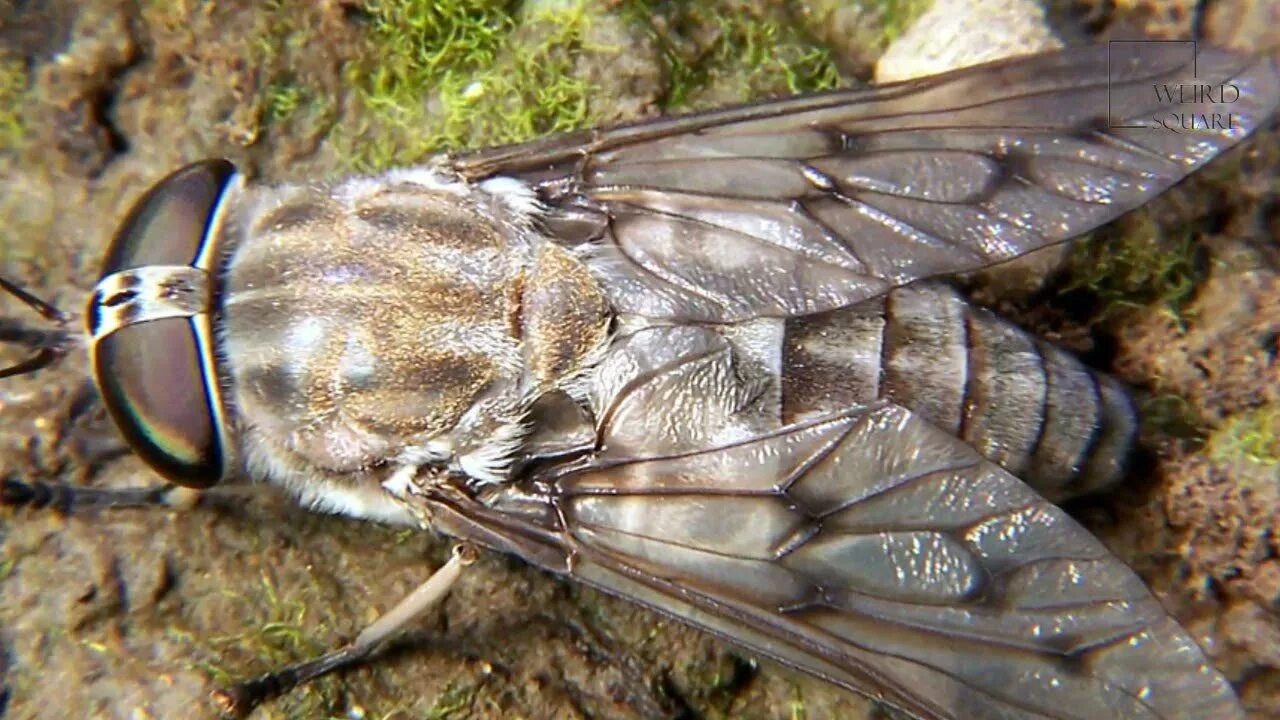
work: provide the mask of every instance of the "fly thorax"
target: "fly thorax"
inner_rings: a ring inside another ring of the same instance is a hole
[[[333,187],[283,187],[258,190],[231,231],[241,234],[225,274],[223,334],[234,400],[250,453],[272,474],[348,475],[389,465],[438,463],[466,470],[465,457],[489,454],[494,443],[509,451],[518,441],[526,393],[523,298],[528,295],[528,269],[541,267],[532,238],[475,200],[478,193],[462,185],[416,182],[390,175],[380,180],[355,180]],[[551,349],[547,363],[559,368],[565,361]],[[534,337],[555,336],[535,322]],[[533,287],[543,287],[535,270]]]
[[[583,262],[561,247],[547,243],[540,246],[533,265],[523,279],[520,297],[520,332],[528,382],[539,393],[562,385],[594,362],[607,343],[612,313],[604,293]]]

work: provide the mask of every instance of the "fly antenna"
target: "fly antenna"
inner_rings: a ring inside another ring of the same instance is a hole
[[[52,304],[37,297],[11,281],[0,276],[0,288],[49,321],[58,326],[54,329],[44,330],[30,327],[8,318],[0,318],[0,343],[22,346],[31,350],[32,354],[25,359],[0,369],[0,378],[22,375],[35,372],[55,364],[68,353],[74,341],[66,327],[73,319],[72,315],[61,310]]]

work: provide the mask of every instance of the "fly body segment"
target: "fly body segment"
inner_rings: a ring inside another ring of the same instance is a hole
[[[924,718],[1243,718],[1243,709],[1225,679],[1133,573],[1052,502],[1105,488],[1124,476],[1137,420],[1123,387],[966,299],[939,277],[978,269],[1072,238],[1140,206],[1261,126],[1280,100],[1280,76],[1270,59],[1155,43],[1119,57],[1103,45],[1029,56],[893,85],[789,99],[437,158],[420,167],[322,185],[247,184],[226,161],[199,162],[164,179],[141,200],[116,237],[88,311],[94,369],[104,401],[136,452],[169,481],[200,487],[242,478],[280,483],[316,510],[428,528],[529,561],[711,630],[748,648]],[[362,656],[451,582],[438,579],[351,647],[223,698],[233,707]],[[1175,133],[1150,118],[1230,112],[1230,125]],[[1221,92],[1166,96],[1152,90],[1184,82],[1235,87],[1229,109]]]
[[[296,488],[312,505],[357,516],[409,521],[404,505],[381,486],[416,472],[442,472],[478,483],[505,483],[529,429],[528,406],[537,398],[575,378],[601,350],[609,329],[606,299],[580,259],[537,234],[530,211],[531,190],[497,193],[425,169],[350,181],[325,189],[288,187],[246,189],[225,200],[235,209],[227,214],[225,229],[238,238],[226,264],[222,298],[227,372],[249,470]]]
[[[1112,378],[1092,372],[1075,357],[1031,335],[989,311],[969,305],[951,285],[923,280],[846,308],[795,318],[787,322],[783,352],[783,420],[790,422],[888,398],[915,411],[936,426],[964,440],[986,457],[1023,479],[1047,499],[1059,501],[1105,488],[1121,479],[1138,424],[1129,394]]]

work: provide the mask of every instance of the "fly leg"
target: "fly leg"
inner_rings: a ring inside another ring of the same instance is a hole
[[[57,326],[46,330],[31,328],[7,318],[0,318],[0,343],[15,345],[29,348],[31,353],[27,358],[14,364],[0,369],[0,378],[27,374],[55,364],[66,355],[75,342],[73,335],[65,329],[73,317],[25,290],[17,284],[0,277],[0,289]]]
[[[0,482],[0,506],[23,507],[39,510],[50,509],[62,514],[69,514],[81,510],[149,507],[186,508],[199,503],[201,492],[169,484],[141,487],[119,488],[96,488],[74,485],[21,480],[9,478]]]
[[[11,478],[0,479],[0,507],[26,508],[33,511],[49,510],[64,515],[88,511],[147,508],[186,511],[199,507],[233,511],[268,494],[279,493],[278,488],[263,484],[247,484],[227,485],[203,489],[193,489],[169,483],[130,487],[99,488],[80,485],[22,480]]]
[[[352,642],[336,650],[229,687],[214,691],[213,699],[225,715],[238,718],[244,716],[261,702],[281,694],[303,683],[335,671],[358,665],[368,660],[391,638],[409,623],[441,601],[461,575],[463,568],[473,563],[478,555],[476,549],[467,543],[455,547],[451,559],[394,607],[362,630]]]
[[[177,486],[167,485],[109,490],[7,478],[0,482],[0,506],[49,509],[66,514],[82,509],[160,506],[174,506],[170,493]],[[75,345],[75,337],[66,329],[74,317],[29,292],[16,283],[0,276],[0,293],[11,296],[55,326],[50,329],[33,328],[20,321],[0,316],[0,345],[10,345],[27,349],[27,357],[15,363],[0,368],[0,379],[34,373],[58,363]],[[193,504],[189,499],[182,499],[178,504]]]

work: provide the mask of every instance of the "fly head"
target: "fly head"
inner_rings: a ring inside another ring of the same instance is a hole
[[[106,408],[132,449],[159,474],[173,483],[199,488],[214,485],[232,472],[232,441],[222,396],[214,329],[217,253],[215,228],[226,196],[241,180],[230,162],[209,159],[178,170],[155,185],[135,204],[112,241],[86,312],[92,372]]]

